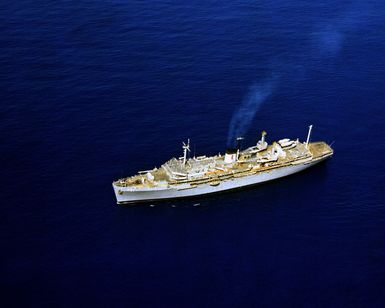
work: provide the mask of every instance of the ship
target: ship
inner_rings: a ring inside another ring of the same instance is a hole
[[[267,133],[263,131],[259,140],[253,146],[243,149],[241,147],[242,137],[238,137],[236,147],[227,149],[223,155],[207,156],[188,157],[190,152],[190,140],[182,144],[183,156],[170,159],[158,168],[140,171],[135,175],[118,179],[112,183],[117,202],[119,204],[155,201],[160,200],[193,197],[217,193],[259,184],[290,175],[302,171],[331,157],[335,151],[324,141],[310,142],[312,127],[310,124],[306,141],[302,142],[288,138],[281,139],[270,144],[266,140]]]

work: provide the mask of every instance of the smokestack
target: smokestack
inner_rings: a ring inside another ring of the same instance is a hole
[[[225,164],[226,163],[233,163],[237,161],[238,151],[240,150],[228,148],[226,151],[224,159]]]

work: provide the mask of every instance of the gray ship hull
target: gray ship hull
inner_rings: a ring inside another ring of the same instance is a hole
[[[171,185],[163,187],[138,189],[134,189],[129,187],[120,187],[113,184],[114,191],[117,199],[117,204],[132,203],[143,201],[152,201],[170,199],[183,198],[217,193],[253,185],[262,183],[287,176],[302,171],[330,157],[330,155],[326,156],[300,163],[260,172],[247,176],[220,181],[219,183],[208,183],[192,186],[188,184]]]

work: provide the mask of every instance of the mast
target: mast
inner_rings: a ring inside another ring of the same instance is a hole
[[[237,147],[236,158],[238,160],[241,148],[242,140],[245,138],[241,137],[237,137],[236,139],[237,143]]]
[[[306,147],[308,150],[308,146],[310,139],[311,133],[313,125],[310,125],[309,127],[306,143]]]
[[[187,160],[187,151],[191,152],[190,151],[190,139],[188,139],[188,141],[187,145],[183,142],[182,141],[183,145],[182,147],[183,149],[183,165],[185,165]]]
[[[266,131],[262,131],[261,134],[261,143],[264,144],[265,140],[265,135],[266,137],[267,133]]]
[[[240,150],[242,145],[242,139],[243,141],[244,137],[239,136],[241,137],[237,137],[236,140],[237,143],[236,147],[239,151]]]

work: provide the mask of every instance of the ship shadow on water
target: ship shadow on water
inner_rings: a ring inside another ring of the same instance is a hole
[[[143,201],[131,203],[123,203],[118,206],[122,208],[155,207],[188,208],[205,208],[211,206],[231,206],[246,203],[246,199],[251,197],[256,199],[283,194],[302,194],[306,191],[310,194],[319,192],[319,188],[322,187],[328,174],[328,159],[318,164],[302,171],[288,176],[261,183],[237,188],[212,194],[202,195],[171,199],[147,201]]]

